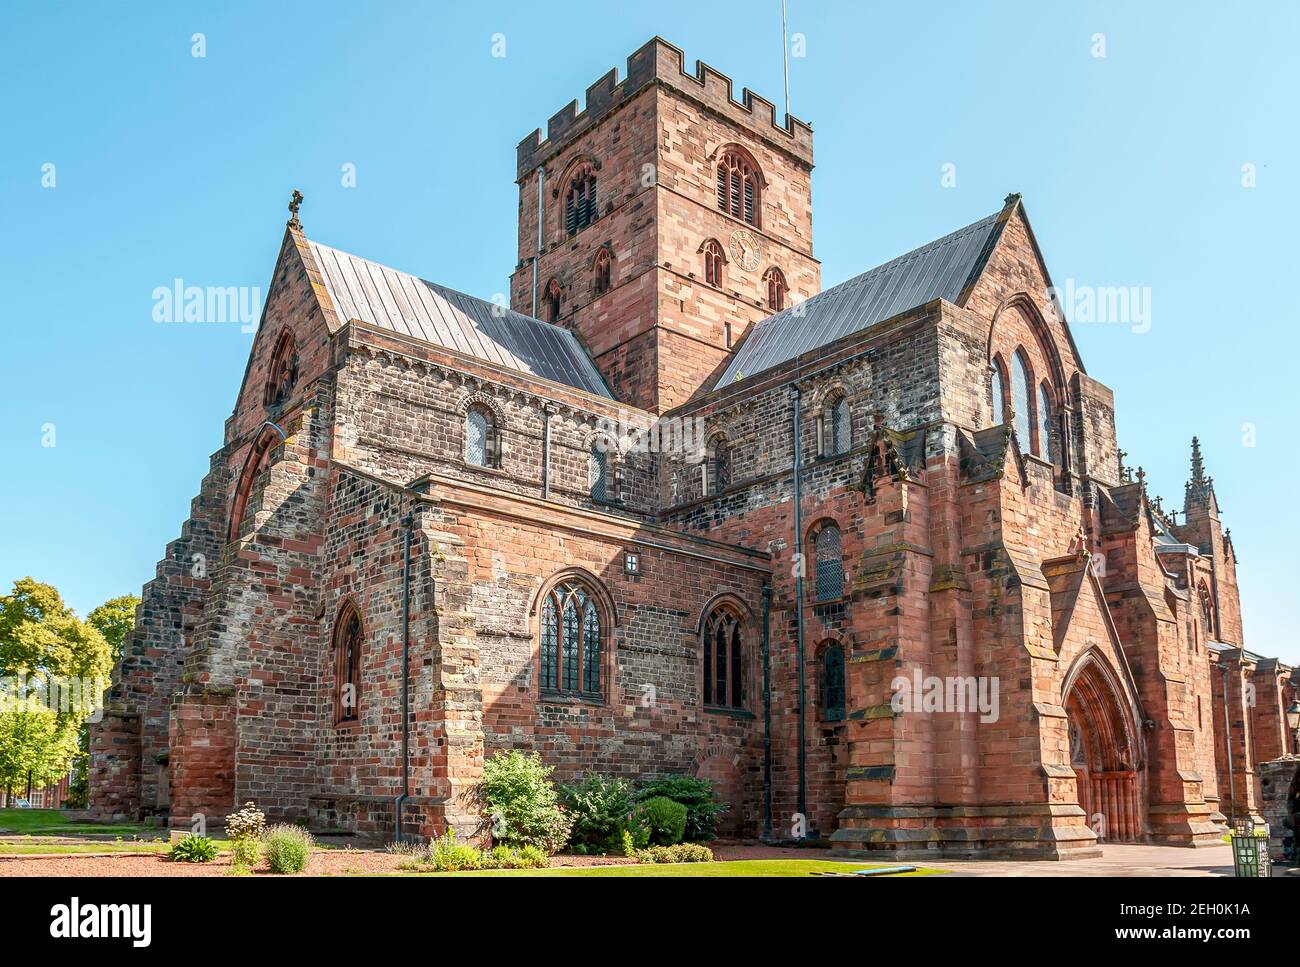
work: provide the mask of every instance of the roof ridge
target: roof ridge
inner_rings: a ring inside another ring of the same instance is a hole
[[[1007,210],[1006,206],[991,214],[879,264],[758,321],[751,328],[715,384],[715,388],[765,370],[941,297],[956,304],[976,268],[986,260],[992,235]],[[793,332],[787,322],[793,317],[800,320]]]

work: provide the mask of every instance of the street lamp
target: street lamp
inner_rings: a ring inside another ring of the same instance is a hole
[[[1294,733],[1297,733],[1297,751],[1300,752],[1300,695],[1298,695],[1286,712],[1286,716],[1289,729]]]

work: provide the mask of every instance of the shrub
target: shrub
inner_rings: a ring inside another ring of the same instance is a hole
[[[241,810],[232,815],[226,817],[225,826],[227,836],[233,841],[248,838],[256,839],[261,837],[265,831],[265,816],[256,806],[254,802],[249,800]]]
[[[199,863],[206,863],[215,859],[218,853],[218,848],[210,838],[192,833],[184,837],[172,846],[169,852],[169,859],[176,862]]]
[[[643,802],[638,810],[639,818],[648,831],[650,844],[670,846],[681,842],[685,830],[687,811],[685,806],[666,797],[654,797]]]
[[[716,838],[716,818],[731,807],[716,798],[711,782],[707,779],[681,775],[672,775],[649,780],[642,784],[635,796],[636,800],[642,802],[655,797],[666,797],[684,805],[687,810],[687,820],[683,839],[692,842],[703,842]]]
[[[432,840],[421,862],[441,872],[451,872],[463,870],[474,870],[483,868],[484,858],[482,852],[471,845],[457,842],[454,831],[448,829],[443,835]]]
[[[714,855],[709,848],[698,844],[680,843],[675,845],[665,846],[654,846],[644,850],[635,851],[634,856],[640,863],[677,863],[710,862],[714,860]]]
[[[559,786],[561,801],[572,823],[570,846],[579,855],[593,852],[602,853],[620,849],[622,845],[623,833],[631,827],[631,816],[633,812],[633,787],[627,780],[589,772],[573,784]]]
[[[545,853],[535,846],[526,846],[516,851],[503,844],[495,847],[486,859],[483,868],[503,869],[545,868],[550,864]]]
[[[570,831],[570,820],[558,802],[556,792],[550,778],[553,769],[545,765],[536,753],[525,755],[517,751],[498,753],[486,761],[479,793],[487,820],[491,823],[493,839],[513,847],[536,846],[548,854],[555,853],[567,843]]]
[[[307,867],[314,842],[312,836],[306,830],[294,825],[278,825],[267,828],[263,838],[263,844],[270,871],[276,874],[294,874],[302,872]]]

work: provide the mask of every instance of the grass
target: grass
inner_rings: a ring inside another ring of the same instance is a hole
[[[0,809],[0,835],[61,836],[95,834],[111,834],[124,836],[139,835],[167,835],[161,829],[137,824],[114,824],[74,823],[69,821],[65,812],[53,809]]]
[[[68,855],[118,853],[164,853],[171,848],[169,842],[92,842],[70,843],[44,843],[37,840],[32,842],[16,843],[10,842],[0,843],[0,857],[49,854],[64,854]]]
[[[461,876],[474,877],[510,876],[607,877],[802,877],[825,872],[850,873],[857,870],[879,868],[885,864],[823,860],[785,859],[764,859],[678,864],[637,864],[583,867],[552,867],[547,869],[470,871],[445,874],[398,874],[405,875]],[[896,874],[902,876],[929,875],[945,871],[919,866],[914,873]]]

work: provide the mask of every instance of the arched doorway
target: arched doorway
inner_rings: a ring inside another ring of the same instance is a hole
[[[1140,759],[1136,715],[1109,663],[1094,648],[1079,658],[1067,679],[1064,705],[1068,722],[1070,763],[1076,775],[1079,803],[1086,813],[1086,821],[1102,842],[1134,842],[1143,838],[1145,810],[1138,774]]]

